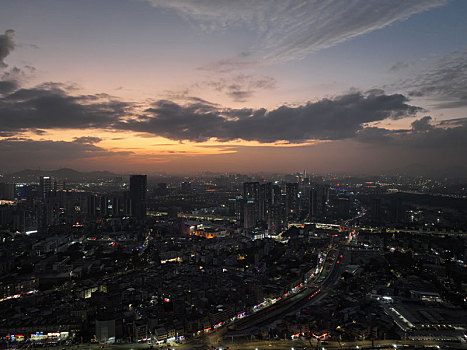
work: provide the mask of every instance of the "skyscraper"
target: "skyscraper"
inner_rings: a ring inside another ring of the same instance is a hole
[[[244,182],[243,185],[243,190],[244,212],[244,227],[247,228],[255,226],[259,218],[259,182]],[[248,211],[248,217],[246,214]]]
[[[258,195],[258,219],[263,222],[266,223],[268,218],[268,213],[273,201],[273,194],[272,185],[271,181],[266,183],[260,184]]]
[[[310,191],[310,203],[309,207],[310,213],[310,217],[313,219],[321,219],[326,213],[327,204],[329,199],[329,187],[325,185],[314,185]]]
[[[298,183],[286,183],[286,209],[287,215],[288,215],[297,211],[299,206],[298,187]]]
[[[248,200],[245,202],[244,209],[244,220],[243,227],[246,229],[250,229],[255,227],[257,220],[257,212],[255,206],[255,202],[252,200]]]
[[[283,207],[279,204],[274,204],[270,206],[268,216],[268,233],[271,234],[277,234],[281,232],[282,228]]]
[[[146,203],[147,181],[147,175],[130,175],[130,190],[131,210],[131,214],[134,218],[139,219],[144,219],[146,215]]]
[[[40,197],[43,199],[49,197],[52,192],[53,192],[55,188],[54,183],[55,183],[53,178],[49,176],[41,176],[40,179],[39,189],[40,193]]]

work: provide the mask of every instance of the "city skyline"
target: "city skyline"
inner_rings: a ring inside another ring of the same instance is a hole
[[[0,161],[2,173],[29,168],[54,169],[67,167],[83,171],[102,170],[125,173],[267,172],[285,173],[290,169],[303,169],[316,173],[334,172],[351,174],[406,173],[413,175],[467,175],[465,152],[467,145],[467,105],[466,48],[463,35],[467,30],[465,2],[435,0],[420,2],[394,1],[375,2],[263,1],[181,1],[167,2],[155,0],[81,1],[2,1],[0,40]]]

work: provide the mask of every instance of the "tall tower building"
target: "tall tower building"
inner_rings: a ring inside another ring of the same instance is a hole
[[[295,213],[298,210],[299,206],[298,187],[298,183],[286,183],[286,209],[287,215]]]
[[[280,205],[282,200],[281,189],[279,185],[275,184],[272,187],[272,203],[275,205]]]
[[[251,200],[247,200],[245,203],[244,208],[244,220],[243,227],[246,229],[250,229],[255,227],[256,226],[257,216],[257,212],[255,206],[255,202]]]
[[[243,223],[245,228],[250,228],[256,225],[256,223],[259,219],[259,182],[245,182],[243,185],[243,190],[244,212],[244,219]]]
[[[147,175],[130,175],[130,190],[131,210],[131,214],[134,218],[139,219],[144,219],[146,215],[146,203],[147,181]]]
[[[267,222],[269,210],[272,204],[273,198],[272,182],[268,182],[266,183],[260,184],[258,196],[258,219],[263,222]]]
[[[271,234],[277,234],[281,232],[282,228],[282,216],[283,218],[282,210],[283,208],[280,203],[278,204],[274,204],[269,208],[268,219],[268,233]]]
[[[41,176],[40,179],[39,188],[40,194],[40,198],[44,199],[50,196],[51,192],[55,190],[55,182],[53,178],[54,177],[46,176]]]
[[[327,204],[329,199],[329,187],[325,185],[316,185],[311,188],[310,193],[310,203],[309,207],[310,211],[310,217],[313,219],[321,219],[326,213]]]

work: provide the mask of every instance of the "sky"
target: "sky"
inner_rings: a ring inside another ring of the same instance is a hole
[[[317,174],[407,174],[419,176],[467,176],[467,2],[462,0],[301,1],[296,0],[0,0],[0,173],[27,169],[55,169],[68,167],[83,171],[107,170],[119,173],[162,173],[193,174],[202,172],[287,173],[304,170]]]

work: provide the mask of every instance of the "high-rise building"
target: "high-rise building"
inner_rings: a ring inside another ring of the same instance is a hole
[[[40,197],[43,199],[49,197],[51,193],[55,190],[55,182],[53,178],[54,177],[46,176],[41,176],[39,185]]]
[[[244,215],[244,227],[247,228],[255,226],[257,221],[259,220],[259,182],[244,182],[243,185]],[[246,216],[247,211],[249,216]]]
[[[145,218],[146,214],[146,203],[147,181],[147,175],[130,175],[130,189],[131,211],[131,215],[137,219],[141,219]]]
[[[97,195],[93,194],[89,194],[87,197],[87,213],[86,213],[88,218],[92,219],[96,217],[97,209],[97,203],[96,205],[97,199]]]
[[[283,207],[279,204],[274,204],[269,208],[268,219],[268,233],[271,234],[277,234],[281,232],[282,228],[282,216],[283,218],[282,211]]]
[[[260,184],[259,188],[258,197],[258,219],[263,222],[266,223],[268,218],[268,213],[273,200],[273,194],[272,185],[271,181],[266,183]]]
[[[295,213],[298,210],[299,206],[298,187],[298,183],[286,183],[286,209],[287,215]]]
[[[237,196],[235,199],[235,214],[237,222],[243,224],[244,216],[244,201],[242,196]]]
[[[272,187],[272,202],[274,205],[278,205],[281,204],[282,197],[281,194],[281,189],[279,185],[275,184]]]
[[[310,191],[310,203],[309,207],[310,213],[310,217],[313,219],[320,219],[324,217],[326,213],[327,204],[329,199],[329,187],[325,185],[314,185]]]
[[[246,230],[247,229],[255,228],[257,219],[255,202],[251,200],[247,200],[245,203],[244,208],[244,221],[243,226]]]

